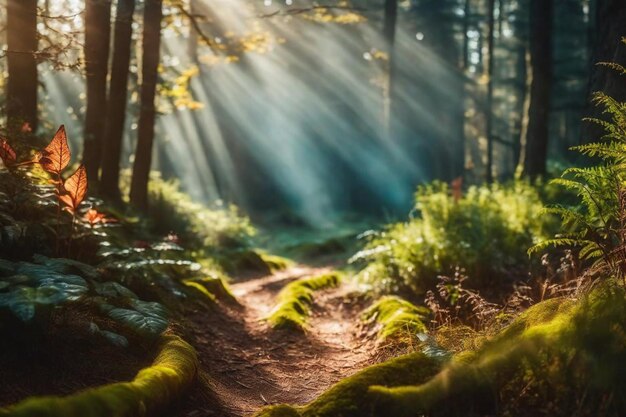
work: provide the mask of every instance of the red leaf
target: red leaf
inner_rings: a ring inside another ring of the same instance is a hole
[[[4,138],[0,138],[0,158],[3,162],[6,167],[12,166],[16,163],[17,157],[16,153],[13,149]]]
[[[87,211],[83,217],[83,220],[87,222],[92,226],[102,223],[103,224],[113,222],[115,221],[115,219],[107,218],[105,214],[99,212],[95,209],[92,208]]]
[[[67,141],[67,137],[64,125],[61,125],[50,143],[39,155],[38,162],[45,171],[59,175],[69,164],[71,157],[71,153]]]
[[[86,194],[88,184],[86,170],[82,164],[64,183],[63,186],[65,193],[59,196],[60,200],[67,206],[64,208],[73,214],[83,200]]]

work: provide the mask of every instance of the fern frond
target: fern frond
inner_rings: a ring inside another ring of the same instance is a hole
[[[626,67],[623,66],[619,64],[611,62],[599,62],[595,65],[606,67],[616,71],[622,75],[626,75]]]

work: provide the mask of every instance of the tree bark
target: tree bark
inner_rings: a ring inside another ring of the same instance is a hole
[[[111,19],[111,0],[85,0],[85,34],[84,49],[86,73],[87,103],[84,132],[84,140],[83,161],[92,187],[98,183],[105,124],[105,118],[107,102],[107,83],[109,52]]]
[[[118,0],[114,31],[114,39],[110,86],[106,118],[105,139],[103,145],[102,162],[102,175],[100,185],[100,193],[118,202],[121,198],[119,186],[120,168],[120,163],[124,133],[126,110],[127,104],[129,68],[131,53],[133,14],[135,10],[135,0]]]
[[[626,66],[626,45],[620,41],[626,34],[626,3],[622,0],[602,0],[595,3],[595,13],[594,32],[592,59],[592,67],[589,85],[589,98],[596,92],[601,91],[620,101],[626,101],[626,84],[623,76],[611,69],[603,66],[595,65],[599,62],[615,62]],[[603,134],[603,129],[592,123],[586,123],[582,131],[583,138],[582,142],[597,142]],[[592,117],[601,117],[601,110],[590,104],[587,113]]]
[[[395,47],[395,37],[397,21],[398,5],[397,0],[385,0],[384,9],[384,14],[383,37],[388,58],[386,65],[387,78],[384,95],[384,103],[383,116],[386,133],[389,137],[393,136],[392,120],[393,116],[394,85],[395,61],[394,53]]]
[[[31,132],[36,133],[38,125],[37,104],[38,76],[36,55],[38,47],[37,20],[37,0],[7,0],[7,56],[8,76],[6,88],[6,102],[7,124],[10,133],[25,131],[24,124],[28,123]]]
[[[532,79],[530,91],[530,102],[528,118],[528,127],[525,154],[522,174],[532,179],[546,175],[546,168],[549,131],[549,122],[552,79],[552,32],[553,0],[531,0],[529,20],[530,26],[529,39]]]
[[[494,53],[495,9],[495,0],[489,0],[488,9],[488,82],[487,86],[486,115],[487,156],[486,171],[486,182],[493,182],[493,136],[492,132],[493,118],[493,91],[494,87],[493,83],[494,67]]]
[[[162,0],[146,0],[144,8],[143,49],[142,63],[141,106],[138,129],[138,140],[135,155],[131,185],[130,196],[131,204],[140,210],[144,211],[148,210],[148,184],[151,165],[151,160],[154,137],[154,127],[156,115],[155,103],[156,89],[158,78],[158,68],[160,53],[160,42],[162,11]]]

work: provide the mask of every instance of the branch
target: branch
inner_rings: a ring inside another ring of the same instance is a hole
[[[215,49],[214,43],[204,32],[200,26],[198,22],[197,18],[202,18],[205,16],[193,14],[185,9],[181,3],[177,3],[176,6],[180,13],[186,17],[189,21],[193,28],[200,37],[207,45],[213,49]]]
[[[317,10],[341,10],[346,11],[365,12],[369,9],[358,7],[351,6],[347,6],[319,5],[313,6],[304,8],[294,8],[286,10],[277,10],[271,13],[260,15],[257,17],[264,18],[268,18],[280,15],[283,16],[290,16],[302,14],[310,12]]]

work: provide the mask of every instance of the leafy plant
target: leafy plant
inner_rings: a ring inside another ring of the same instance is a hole
[[[537,189],[526,182],[519,181],[514,183],[473,186],[462,196],[456,191],[453,196],[447,184],[438,182],[419,187],[416,196],[415,217],[407,222],[392,225],[380,233],[369,233],[369,240],[364,249],[355,255],[350,261],[366,263],[358,277],[380,290],[396,292],[406,290],[420,295],[435,287],[438,275],[453,275],[457,267],[463,267],[476,289],[493,288],[495,284],[505,283],[509,284],[525,276],[531,266],[524,254],[525,249],[548,235],[550,221],[539,217],[543,206]]]
[[[619,102],[603,93],[599,92],[594,95],[594,103],[603,108],[603,114],[608,115],[608,120],[586,119],[602,127],[605,132],[602,142],[586,144],[572,148],[584,155],[599,159],[597,164],[589,167],[565,169],[560,179],[553,179],[553,183],[576,193],[579,198],[579,205],[573,207],[555,206],[548,207],[543,211],[557,215],[563,220],[563,232],[550,239],[545,240],[529,248],[529,254],[542,252],[553,246],[578,247],[580,259],[592,262],[592,272],[607,272],[626,279],[626,189],[624,185],[626,181],[626,102]]]

